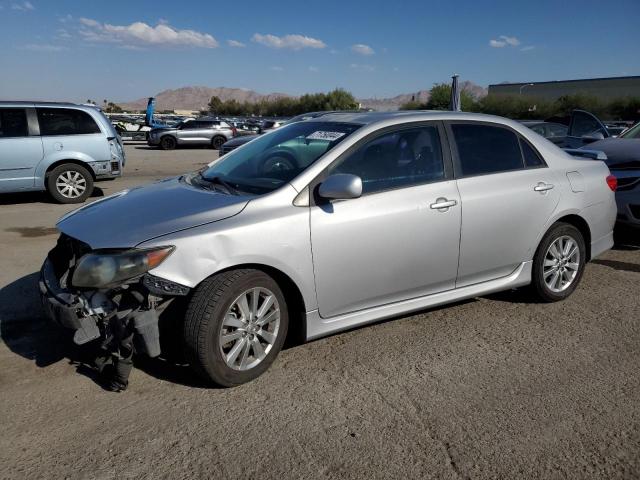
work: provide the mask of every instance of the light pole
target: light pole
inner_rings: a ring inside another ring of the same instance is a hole
[[[531,83],[527,83],[519,87],[519,95],[522,95],[522,92],[525,87],[529,86],[533,86],[535,84]]]

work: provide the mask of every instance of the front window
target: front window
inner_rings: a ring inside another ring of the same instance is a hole
[[[237,191],[252,194],[262,194],[270,192],[293,179],[361,126],[357,124],[333,122],[303,122],[289,125],[251,141],[240,149],[231,152],[202,172],[200,177],[205,181],[223,181]]]

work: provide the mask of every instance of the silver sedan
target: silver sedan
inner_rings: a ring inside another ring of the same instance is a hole
[[[113,315],[133,328],[144,350],[153,356],[161,353],[157,324],[165,319],[180,330],[190,364],[207,379],[224,386],[240,385],[261,375],[275,359],[289,334],[308,340],[394,316],[497,291],[525,287],[538,299],[549,302],[565,300],[578,286],[586,263],[613,245],[612,229],[616,218],[615,182],[604,162],[575,159],[523,125],[500,117],[452,112],[399,112],[391,113],[337,113],[285,126],[242,146],[200,171],[116,194],[71,213],[57,223],[62,236],[42,268],[41,290],[51,317],[74,329],[77,344],[104,336]]]

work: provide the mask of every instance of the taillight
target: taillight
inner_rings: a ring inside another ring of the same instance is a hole
[[[236,127],[232,127],[232,134],[234,137],[237,136],[237,131]]]
[[[606,177],[606,180],[607,184],[611,190],[615,192],[617,188],[618,184],[617,179],[614,175],[610,175]]]

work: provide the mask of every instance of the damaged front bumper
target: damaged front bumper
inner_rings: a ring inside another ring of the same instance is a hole
[[[161,354],[159,336],[159,314],[170,300],[175,296],[186,295],[190,289],[147,274],[133,284],[123,285],[120,289],[105,291],[94,290],[90,291],[73,291],[63,287],[57,276],[52,260],[48,257],[43,264],[40,275],[39,288],[44,309],[49,318],[64,327],[75,331],[73,339],[76,344],[81,345],[104,336],[109,322],[114,316],[127,323],[131,320],[136,336],[136,345],[151,357]]]

